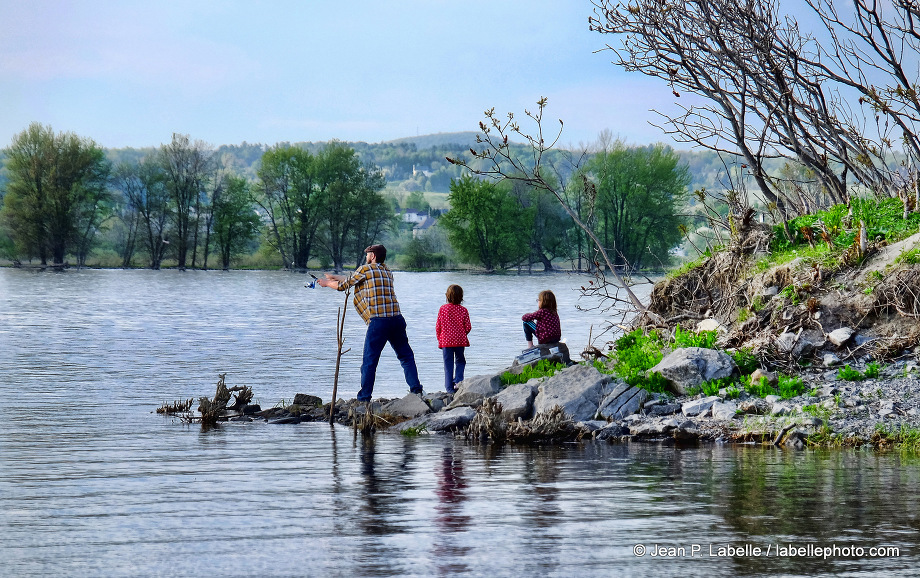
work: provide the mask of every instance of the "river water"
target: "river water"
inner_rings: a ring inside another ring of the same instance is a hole
[[[6,576],[285,576],[526,575],[639,576],[784,575],[915,576],[918,561],[920,459],[896,454],[769,450],[751,446],[706,445],[680,448],[647,444],[611,445],[591,442],[555,447],[490,447],[439,436],[356,438],[350,429],[322,424],[228,424],[207,431],[152,412],[164,402],[213,394],[217,373],[227,373],[227,385],[249,385],[264,408],[303,392],[329,399],[335,358],[335,315],[344,295],[327,289],[304,289],[305,276],[280,272],[72,271],[61,273],[0,269],[0,567]],[[551,287],[559,300],[563,331],[573,355],[583,349],[592,323],[596,332],[604,316],[574,309],[584,276],[479,276],[460,273],[396,274],[396,286],[423,382],[429,392],[441,386],[441,363],[432,328],[448,284],[463,285],[474,328],[468,353],[468,376],[500,369],[524,346],[519,315],[535,309],[537,292]],[[351,398],[357,390],[364,326],[352,309],[346,316],[346,353],[339,395]],[[395,356],[388,349],[382,358],[375,395],[396,397],[407,391]]]

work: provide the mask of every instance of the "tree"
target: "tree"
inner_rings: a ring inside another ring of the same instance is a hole
[[[313,251],[321,210],[321,196],[316,177],[316,158],[309,152],[296,147],[280,146],[269,150],[263,154],[261,167],[258,171],[258,180],[255,197],[256,204],[263,210],[268,221],[269,236],[267,241],[280,253],[284,267],[305,269]]]
[[[568,256],[571,252],[569,232],[575,224],[552,195],[547,191],[530,185],[520,180],[511,180],[510,181],[511,193],[517,200],[522,208],[533,218],[528,229],[530,233],[528,244],[530,248],[528,263],[541,263],[545,271],[552,271],[554,267],[552,262],[555,258]],[[554,177],[548,176],[549,181],[555,181]]]
[[[440,223],[447,230],[451,244],[462,258],[468,262],[481,264],[488,272],[503,268],[520,262],[528,256],[533,218],[532,209],[522,207],[510,193],[510,185],[498,185],[489,181],[477,180],[467,175],[451,182],[449,200],[451,209],[441,217]]]
[[[211,161],[212,153],[209,146],[201,141],[191,142],[188,135],[174,133],[170,144],[161,146],[159,154],[160,163],[165,173],[165,184],[171,200],[172,206],[171,214],[173,221],[175,236],[175,250],[179,269],[184,270],[187,265],[189,249],[196,250],[198,227],[202,196],[211,177]],[[192,268],[195,265],[193,253]]]
[[[253,209],[249,184],[245,178],[226,174],[220,195],[215,196],[213,203],[213,229],[221,264],[224,270],[229,269],[231,258],[245,250],[249,242],[256,236],[260,222],[259,216]]]
[[[354,150],[334,141],[317,154],[317,185],[322,197],[321,221],[324,247],[336,270],[341,271],[344,265],[346,252],[350,253],[349,258],[360,259],[366,246],[374,243],[385,226],[393,217],[385,198],[380,193],[386,182],[381,172],[374,167],[362,165]]]
[[[72,133],[54,133],[51,127],[34,123],[15,137],[10,147],[6,150],[9,180],[4,201],[3,213],[20,254],[37,255],[45,265],[49,256],[55,265],[62,265],[69,251],[77,251],[78,260],[83,263],[100,224],[105,217],[109,195],[106,186],[110,167],[101,148],[92,139],[84,139]]]
[[[612,147],[600,149],[586,164],[585,171],[596,187],[597,195],[595,206],[598,232],[605,246],[614,256],[614,265],[639,269],[651,260],[657,265],[668,263],[669,251],[679,244],[682,236],[678,227],[684,220],[679,214],[685,199],[690,176],[686,166],[680,164],[680,157],[671,149],[662,145],[631,148],[617,141]]]
[[[663,3],[656,0],[636,0],[627,5],[606,0],[596,1],[590,29],[622,38],[621,45],[607,47],[616,53],[615,64],[663,80],[678,99],[685,92],[701,97],[702,104],[683,106],[683,114],[663,115],[665,131],[680,140],[713,150],[732,158],[757,185],[765,200],[778,206],[786,217],[808,210],[812,202],[801,203],[800,190],[788,187],[766,171],[765,164],[773,158],[793,159],[808,172],[835,204],[846,201],[851,178],[880,195],[892,195],[915,179],[920,156],[920,101],[917,97],[916,59],[920,53],[920,35],[916,26],[920,11],[915,2],[901,1],[852,0],[853,18],[843,18],[831,0],[807,0],[806,4],[827,30],[826,40],[804,33],[794,17],[780,14],[778,0],[696,0],[679,3]],[[900,140],[908,159],[906,172],[890,166],[896,140]]]
[[[112,177],[113,186],[122,193],[126,206],[139,215],[143,243],[149,258],[149,267],[154,270],[159,270],[169,247],[170,222],[171,218],[170,195],[167,189],[165,171],[154,156],[142,158],[138,163],[122,163],[117,166]]]

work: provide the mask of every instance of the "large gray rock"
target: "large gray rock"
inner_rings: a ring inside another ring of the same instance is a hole
[[[792,355],[795,357],[809,356],[810,355],[824,346],[826,342],[823,332],[816,330],[806,330],[801,333],[792,350]]]
[[[391,401],[381,407],[381,413],[408,418],[414,418],[426,414],[430,412],[430,407],[420,398],[417,395],[409,393],[403,398]]]
[[[731,401],[727,402],[716,401],[712,406],[712,415],[714,419],[721,420],[731,420],[735,417],[738,407],[736,403]]]
[[[451,408],[463,405],[470,405],[487,397],[491,397],[501,391],[501,380],[500,375],[481,375],[464,379],[459,385],[455,394],[452,402],[449,407]]]
[[[630,386],[624,382],[620,381],[613,391],[604,398],[600,404],[598,410],[598,416],[614,421],[618,421],[629,415],[636,413],[649,396],[646,390]]]
[[[685,416],[692,417],[697,416],[704,417],[709,411],[713,407],[714,403],[721,399],[717,396],[711,396],[704,398],[685,402],[682,406],[682,412]]]
[[[687,395],[690,388],[697,387],[706,381],[728,377],[737,373],[738,369],[731,356],[721,351],[696,347],[676,349],[649,371],[660,373],[668,382],[673,391],[679,395]]]
[[[841,327],[827,334],[827,338],[834,346],[839,347],[841,346],[852,337],[855,332],[855,330],[849,327]]]
[[[515,421],[519,418],[526,420],[530,419],[533,414],[533,403],[537,393],[538,389],[536,385],[530,383],[511,385],[493,397],[502,405],[502,416],[509,421]]]
[[[609,383],[610,377],[599,372],[595,367],[588,365],[575,365],[556,374],[542,383],[539,387],[539,391],[534,401],[534,414],[549,412],[556,406],[560,406],[567,415],[575,421],[584,421],[593,419],[601,402],[610,391]]]
[[[467,426],[476,414],[476,411],[470,407],[466,406],[434,414],[427,414],[398,424],[389,428],[389,431],[396,432],[401,432],[424,424],[428,432],[450,432]]]

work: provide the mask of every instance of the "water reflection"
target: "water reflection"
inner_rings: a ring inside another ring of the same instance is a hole
[[[322,340],[323,326],[332,331],[338,299],[333,293],[303,292],[301,277],[270,273],[81,272],[44,276],[0,269],[0,399],[15,401],[0,405],[0,553],[4,576],[284,575],[391,576],[416,575],[700,576],[731,575],[916,575],[920,521],[920,463],[916,458],[857,451],[793,452],[755,447],[576,444],[550,448],[484,446],[444,437],[356,436],[349,430],[322,424],[278,425],[229,423],[208,431],[151,413],[164,402],[212,393],[215,376],[227,370],[230,383],[252,386],[264,408],[300,392],[328,396],[335,351]],[[508,357],[518,331],[506,303],[566,277],[510,278],[401,274],[401,304],[413,318],[420,370],[440,376],[441,362],[432,332],[438,304],[449,282],[463,284],[479,322],[468,357],[472,374]],[[800,557],[656,558],[633,555],[634,545],[828,545],[900,546],[901,557],[815,559]],[[381,395],[403,395],[405,386],[395,358],[391,383],[380,381]],[[352,317],[349,342],[362,342],[364,325]],[[357,363],[351,359],[344,382],[357,384]]]
[[[449,443],[442,450],[437,476],[437,487],[435,491],[438,501],[435,507],[435,522],[438,532],[434,538],[433,553],[438,560],[438,575],[452,575],[465,572],[470,569],[465,560],[473,549],[459,541],[457,535],[470,529],[471,517],[464,512],[465,492],[467,484],[463,469],[463,451],[457,449],[453,443]]]

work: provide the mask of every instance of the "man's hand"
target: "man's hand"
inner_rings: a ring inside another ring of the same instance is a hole
[[[339,275],[329,274],[325,274],[325,279],[317,279],[316,283],[323,287],[338,288],[339,283],[345,280],[345,276]]]

